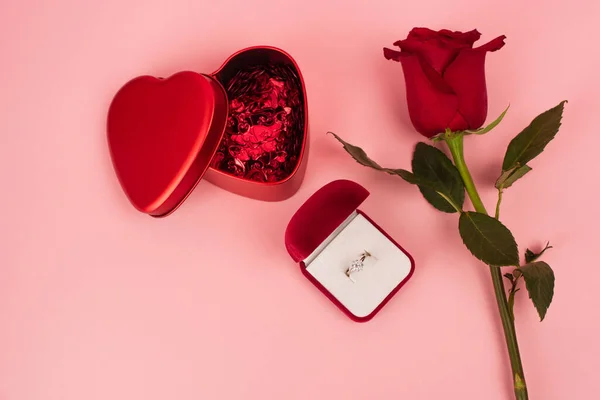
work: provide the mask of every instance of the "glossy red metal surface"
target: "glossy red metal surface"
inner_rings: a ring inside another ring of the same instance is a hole
[[[303,99],[304,115],[304,135],[302,147],[296,168],[287,178],[280,181],[267,183],[251,181],[234,176],[214,168],[210,167],[205,175],[205,179],[216,185],[234,193],[248,197],[265,201],[279,201],[287,199],[296,193],[303,180],[308,157],[309,143],[309,127],[306,88],[300,69],[294,59],[286,52],[278,48],[266,46],[256,46],[241,50],[234,54],[212,75],[221,83],[225,82],[239,69],[247,65],[275,63],[283,63],[292,66],[296,71],[302,85],[301,90]]]
[[[166,216],[179,207],[204,176],[213,184],[240,195],[266,201],[279,201],[291,197],[299,189],[305,173],[309,145],[308,132],[308,117],[305,84],[296,62],[285,52],[274,47],[258,46],[241,50],[230,57],[217,71],[210,75],[204,75],[193,72],[180,72],[166,79],[144,76],[136,78],[124,85],[115,96],[109,110],[107,125],[108,142],[114,168],[123,189],[133,206],[140,211],[156,217]],[[296,167],[285,179],[275,182],[257,182],[235,176],[211,167],[210,163],[222,139],[228,114],[228,99],[223,84],[242,67],[269,63],[281,63],[294,67],[300,80],[304,112],[304,136]]]
[[[206,171],[222,137],[227,114],[226,96],[221,85],[212,78],[192,72],[181,72],[166,79],[145,76],[139,77],[127,83],[116,95],[109,109],[107,125],[108,142],[114,167],[122,187],[134,207],[140,211],[155,216],[164,216],[176,209],[186,198]]]

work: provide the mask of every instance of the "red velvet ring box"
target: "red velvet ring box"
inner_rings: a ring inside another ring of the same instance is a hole
[[[178,73],[166,79],[149,76],[141,76],[130,81],[117,92],[109,108],[107,124],[107,137],[114,169],[125,193],[134,207],[140,211],[155,217],[166,216],[179,207],[204,176],[212,183],[237,194],[265,201],[279,201],[291,197],[299,188],[305,172],[308,149],[308,118],[305,86],[298,66],[291,56],[278,48],[261,46],[244,49],[234,54],[213,74],[203,74],[187,71]],[[256,69],[271,71],[285,69],[288,82],[264,79],[278,94],[287,90],[294,93],[294,108],[281,106],[279,95],[251,103],[260,105],[259,111],[234,121],[229,116],[243,106],[238,99],[229,99],[232,80],[236,79],[238,90],[252,91],[256,85]],[[247,140],[255,153],[248,151],[241,155],[238,144],[226,136],[233,123],[248,126],[260,125],[261,133],[270,142],[257,140],[255,135],[236,135],[238,140]],[[269,132],[273,124],[285,126],[293,126],[281,137]],[[239,168],[241,176],[223,169],[218,162],[229,155],[227,168]],[[219,150],[221,142],[228,139],[228,145],[223,144],[224,150]],[[244,164],[248,159],[252,161],[252,170]],[[285,151],[290,142],[293,154]],[[294,116],[286,121],[283,114]]]
[[[337,180],[326,185],[315,193],[302,205],[289,222],[285,235],[285,245],[292,259],[298,263],[303,274],[335,304],[354,321],[365,322],[373,318],[410,278],[414,271],[414,259],[396,241],[363,212],[357,209],[369,196],[369,192],[359,184],[348,180]],[[353,261],[366,251],[371,255],[364,259],[364,268],[347,276],[347,271]]]

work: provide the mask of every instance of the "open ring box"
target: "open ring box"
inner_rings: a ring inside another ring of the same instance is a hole
[[[285,245],[292,259],[298,263],[304,276],[309,280],[354,321],[365,322],[373,318],[410,278],[414,270],[414,259],[396,241],[363,212],[357,209],[369,196],[369,192],[359,184],[348,180],[337,180],[326,185],[311,196],[298,210],[289,222],[285,235]],[[353,272],[349,278],[346,273],[352,262],[360,257],[366,250],[371,255],[364,259],[364,267],[361,271]]]

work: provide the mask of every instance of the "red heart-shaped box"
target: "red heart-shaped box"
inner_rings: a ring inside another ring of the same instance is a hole
[[[114,168],[123,190],[135,208],[154,217],[166,216],[179,207],[203,177],[214,184],[237,194],[266,201],[279,201],[291,197],[299,188],[305,172],[308,149],[308,118],[305,86],[298,66],[291,56],[278,48],[261,46],[244,49],[234,54],[213,74],[202,74],[188,71],[180,72],[165,79],[148,76],[137,77],[124,85],[115,96],[109,108],[107,124],[108,143]],[[248,66],[274,63],[288,65],[298,75],[303,109],[303,135],[300,152],[294,170],[284,179],[274,182],[258,182],[238,177],[212,167],[211,162],[223,138],[228,116],[228,97],[224,86],[240,69]]]

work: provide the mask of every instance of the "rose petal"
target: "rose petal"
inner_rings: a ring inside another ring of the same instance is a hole
[[[406,39],[395,42],[394,45],[399,46],[402,51],[418,55],[420,59],[428,64],[441,75],[444,70],[455,57],[461,49],[467,48],[471,48],[474,42],[480,37],[480,33],[476,30],[465,32],[454,32],[447,30],[442,30],[438,32],[425,28],[413,28]]]
[[[422,69],[424,73],[428,79],[434,86],[438,90],[442,92],[450,94],[454,94],[454,90],[452,88],[449,84],[445,82],[441,75],[431,66],[421,59],[419,59],[420,64]]]
[[[429,28],[423,27],[414,27],[409,33],[407,36],[408,39],[424,39],[436,36],[437,32]]]
[[[384,48],[384,57],[389,60],[392,60],[400,62],[401,52],[392,49],[386,48]]]
[[[458,43],[468,44],[472,46],[481,36],[477,29],[465,32],[455,31],[451,31],[447,29],[443,29],[439,31],[435,31],[428,28],[416,27],[411,30],[407,36],[407,39],[412,39],[425,40],[434,38],[437,39],[450,39]]]
[[[457,42],[468,45],[472,47],[475,42],[480,39],[481,33],[475,29],[470,31],[464,32],[456,31],[452,31],[445,29],[443,29],[438,32],[440,37],[448,39],[454,42]]]
[[[498,50],[502,48],[505,44],[504,40],[506,39],[506,35],[502,35],[498,37],[483,45],[479,47],[474,49],[474,50],[486,52],[493,52]]]
[[[423,62],[428,64],[436,71],[441,74],[444,69],[455,56],[457,54],[457,50],[453,48],[441,46],[438,40],[434,40],[425,42],[405,40],[397,42],[397,44],[401,49],[404,52],[417,55]]]
[[[458,102],[458,108],[462,116],[468,122],[468,127],[463,129],[477,129],[484,124],[487,114],[487,93],[485,75],[485,59],[487,51],[495,51],[501,48],[504,44],[505,36],[501,36],[478,48],[461,51],[454,61],[448,66],[443,77],[445,82],[449,84],[453,89],[457,96]]]
[[[455,95],[439,90],[428,78],[421,66],[421,63],[416,55],[403,54],[400,59],[402,64],[406,85],[407,99],[409,114],[412,122],[417,131],[428,137],[433,136],[444,131],[454,117],[458,109],[458,101]]]

